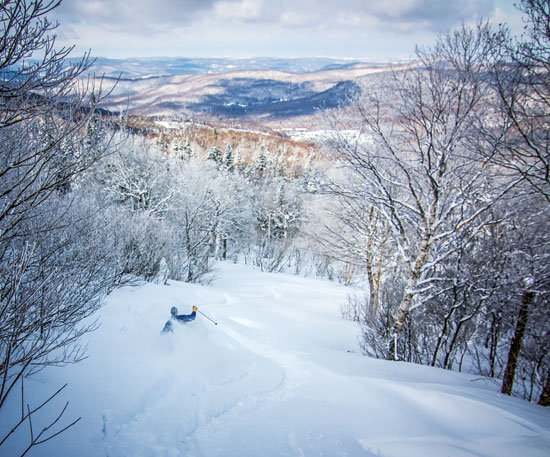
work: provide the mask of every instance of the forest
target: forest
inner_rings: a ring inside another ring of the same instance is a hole
[[[412,362],[487,376],[499,381],[503,393],[550,406],[550,232],[549,227],[550,195],[550,8],[545,0],[521,0],[526,27],[523,37],[513,37],[505,25],[495,27],[484,22],[444,33],[433,47],[417,47],[416,60],[372,80],[359,80],[346,105],[327,110],[327,139],[316,154],[298,157],[262,146],[241,155],[238,143],[197,152],[184,137],[168,146],[128,127],[125,113],[114,115],[99,109],[109,94],[102,91],[101,80],[82,77],[93,62],[89,54],[77,63],[65,64],[72,49],[55,46],[55,25],[46,18],[59,1],[13,1],[1,2],[0,81],[0,409],[13,396],[25,397],[25,378],[48,366],[77,362],[86,355],[79,338],[96,327],[87,318],[100,308],[105,296],[121,285],[145,281],[177,280],[206,283],[212,280],[212,261],[245,262],[266,271],[320,277],[350,285],[350,300],[342,305],[342,316],[357,322],[365,356]],[[20,417],[13,418],[14,429],[30,422],[35,410],[22,408]],[[33,436],[31,447],[46,439],[47,432]]]

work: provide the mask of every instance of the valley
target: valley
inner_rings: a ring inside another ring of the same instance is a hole
[[[274,129],[293,128],[319,129],[327,125],[322,114],[328,110],[344,106],[359,95],[361,80],[378,78],[390,69],[388,65],[332,59],[252,59],[243,61],[230,59],[200,59],[202,66],[190,59],[183,62],[177,60],[171,64],[166,62],[148,67],[148,72],[130,61],[98,62],[93,70],[96,75],[103,74],[102,90],[110,95],[102,107],[111,111],[127,111],[129,115],[169,119],[178,118],[198,120],[216,124],[230,123]]]

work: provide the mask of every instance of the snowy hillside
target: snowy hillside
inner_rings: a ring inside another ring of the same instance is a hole
[[[266,274],[242,265],[223,263],[217,266],[217,279],[209,286],[175,283],[128,287],[113,292],[98,316],[102,326],[89,336],[88,359],[72,367],[47,369],[26,382],[37,403],[66,381],[70,383],[55,406],[70,402],[67,418],[83,416],[76,427],[32,451],[30,456],[107,456],[111,457],[142,456],[252,457],[307,456],[461,457],[466,456],[548,456],[550,452],[550,409],[498,394],[498,386],[488,379],[415,365],[370,359],[359,354],[355,324],[341,319],[340,305],[345,302],[348,289],[333,283],[279,274]],[[178,326],[172,334],[160,334],[172,306],[177,306],[180,313],[189,313],[193,304],[220,323],[216,326],[200,315],[190,324]]]
[[[199,119],[201,114],[214,114],[216,118],[228,120],[247,119],[262,123],[264,115],[270,115],[273,119],[294,118],[301,116],[310,116],[327,109],[347,105],[359,92],[358,80],[367,80],[372,84],[389,71],[389,65],[337,65],[306,72],[296,72],[274,68],[258,68],[252,64],[247,68],[237,65],[233,68],[225,67],[224,71],[171,72],[167,75],[148,67],[147,76],[119,78],[119,73],[102,81],[102,89],[109,92],[109,98],[101,102],[102,107],[114,112],[127,110],[133,115],[172,117],[186,116]],[[106,75],[114,72],[106,70]]]
[[[112,59],[99,57],[94,60],[93,65],[87,73],[92,74],[100,74],[114,78],[140,78],[152,75],[195,74],[216,73],[241,70],[277,70],[296,73],[316,72],[325,70],[344,69],[367,65],[374,68],[387,65],[387,62],[378,62],[372,59],[320,58],[270,58],[266,57],[248,58],[166,58],[158,57],[154,58]]]

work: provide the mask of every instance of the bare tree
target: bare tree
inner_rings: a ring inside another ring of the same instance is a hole
[[[388,263],[393,263],[394,259],[391,254],[391,240],[389,236],[385,219],[377,212],[376,208],[361,198],[360,193],[356,194],[356,199],[350,194],[334,196],[324,204],[325,215],[321,224],[317,218],[311,228],[312,235],[325,254],[336,260],[344,263],[342,283],[350,284],[356,274],[360,279],[365,272],[368,285],[368,309],[367,314],[376,314],[380,304],[380,296],[382,292],[382,284],[388,269]]]
[[[483,139],[491,146],[486,150],[486,157],[528,184],[524,198],[531,205],[541,196],[550,203],[550,138],[548,134],[550,123],[550,32],[548,25],[550,18],[550,4],[544,0],[522,0],[517,7],[524,13],[525,33],[519,39],[512,37],[506,26],[501,26],[498,32],[486,35],[491,48],[490,71],[497,94],[497,102],[492,125],[480,126]],[[523,342],[526,335],[527,321],[540,287],[524,286],[517,316],[515,330],[511,341],[502,388],[503,393],[511,394]],[[540,264],[540,255],[533,252],[545,252],[548,248],[539,236],[536,244],[528,243],[527,251],[531,251],[531,256],[539,259],[536,263]],[[529,283],[540,285],[548,282],[540,267],[536,276],[526,275]],[[523,228],[527,237],[532,231],[528,226]],[[542,206],[537,206],[543,214],[548,210]],[[547,220],[543,219],[542,223],[548,231]],[[496,136],[494,124],[498,124]]]
[[[0,168],[0,413],[4,412],[9,395],[20,395],[22,406],[25,402],[23,384],[25,377],[46,366],[78,361],[83,355],[77,339],[84,333],[94,328],[93,323],[81,323],[96,310],[112,281],[111,259],[106,251],[98,251],[87,231],[89,211],[79,212],[70,192],[78,176],[86,170],[104,153],[105,145],[98,142],[92,148],[85,144],[83,134],[101,96],[92,99],[89,84],[81,87],[79,77],[91,65],[87,55],[73,65],[65,61],[72,48],[55,49],[55,36],[50,33],[58,26],[47,19],[47,14],[59,5],[61,1],[25,0],[7,0],[0,3],[0,140],[2,148]],[[25,423],[30,427],[29,445],[22,453],[65,430],[60,420],[64,411],[38,434],[33,432],[33,416],[42,406],[34,409],[28,405],[22,408],[20,418],[13,418],[15,430]],[[9,432],[0,438],[0,447],[13,435]]]
[[[175,191],[174,180],[177,173],[175,167],[179,162],[171,162],[160,150],[156,149],[145,139],[132,137],[121,147],[105,161],[99,164],[91,178],[101,187],[101,191],[109,201],[120,203],[134,213],[145,212],[155,219],[160,220],[164,218],[172,205]]]
[[[550,138],[548,134],[550,122],[550,32],[548,25],[550,18],[550,6],[546,0],[522,0],[518,7],[524,13],[525,27],[525,34],[519,41],[513,38],[506,27],[502,26],[498,32],[489,34],[487,39],[491,47],[491,72],[500,104],[500,111],[495,112],[495,116],[500,113],[501,128],[506,134],[494,136],[490,128],[484,130],[484,134],[496,147],[491,150],[491,160],[523,177],[535,191],[544,195],[550,202]]]
[[[50,111],[51,105],[58,105],[64,98],[73,94],[77,79],[91,64],[88,54],[74,64],[68,65],[66,60],[73,48],[55,48],[55,36],[50,33],[59,25],[48,20],[47,15],[61,4],[61,0],[7,0],[0,3],[0,26],[2,32],[0,36],[0,101],[1,105],[0,124],[1,128],[23,122]]]
[[[355,198],[361,196],[384,220],[406,268],[405,289],[395,317],[389,357],[398,358],[398,335],[404,328],[409,312],[432,299],[431,286],[440,280],[435,267],[461,248],[456,242],[467,227],[472,236],[488,222],[479,217],[515,183],[493,179],[494,170],[473,151],[471,138],[488,108],[486,101],[492,96],[491,87],[483,77],[490,48],[484,39],[487,25],[480,25],[474,30],[464,28],[444,36],[432,50],[418,50],[418,63],[407,70],[394,72],[381,88],[365,91],[362,100],[356,105],[361,133],[354,141],[344,134],[336,138],[336,147],[348,167],[361,183],[361,187],[352,189]],[[347,191],[346,187],[337,189],[344,195]]]
[[[279,176],[272,176],[267,173],[262,176],[262,172],[259,179],[252,181],[250,185],[253,190],[250,200],[254,220],[253,224],[254,236],[252,261],[264,271],[279,271],[283,268],[293,242],[304,220],[304,216],[300,194],[296,184]]]

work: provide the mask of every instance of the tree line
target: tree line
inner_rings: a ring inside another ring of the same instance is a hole
[[[361,267],[366,275],[366,292],[351,299],[345,314],[361,323],[363,350],[369,355],[473,372],[500,379],[503,394],[517,394],[547,407],[550,403],[549,311],[550,249],[549,227],[550,177],[549,131],[550,111],[550,9],[547,1],[525,0],[519,6],[524,14],[525,32],[521,38],[514,38],[504,24],[495,30],[487,22],[443,34],[432,48],[417,48],[416,60],[405,70],[395,70],[385,78],[365,84],[350,121],[336,112],[333,117],[335,134],[330,146],[337,154],[342,167],[328,190],[341,204],[331,211],[333,223],[325,226],[325,246],[335,255]],[[349,128],[359,132],[350,137]]]

